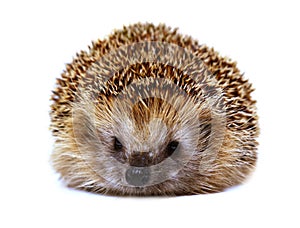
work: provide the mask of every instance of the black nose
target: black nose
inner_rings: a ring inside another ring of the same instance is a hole
[[[150,178],[150,172],[149,168],[145,167],[130,167],[126,172],[126,180],[128,184],[136,186],[143,186],[147,184]]]

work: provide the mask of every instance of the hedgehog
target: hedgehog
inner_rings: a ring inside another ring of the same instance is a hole
[[[197,40],[179,33],[177,28],[173,29],[164,24],[136,23],[115,31],[105,39],[92,42],[87,51],[79,52],[57,81],[51,97],[51,124],[50,128],[55,139],[51,162],[66,186],[95,193],[126,196],[155,196],[160,195],[171,196],[221,192],[230,187],[243,183],[252,172],[256,166],[259,129],[255,101],[251,96],[254,88],[238,69],[235,62],[203,44],[199,44]]]

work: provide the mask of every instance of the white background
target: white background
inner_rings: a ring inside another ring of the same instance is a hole
[[[273,227],[300,227],[299,216],[299,178],[300,149],[298,144],[300,139],[299,108],[300,58],[300,19],[299,6],[296,1],[216,1],[203,2],[186,0],[177,2],[157,1],[107,1],[62,2],[58,1],[9,1],[0,3],[0,96],[1,102],[0,185],[0,227]],[[258,166],[255,172],[247,183],[219,194],[169,198],[156,198],[108,197],[67,189],[57,180],[57,176],[49,165],[49,156],[52,150],[53,138],[48,130],[50,97],[56,79],[77,52],[91,44],[91,40],[107,36],[112,30],[138,21],[158,23],[163,22],[173,27],[179,27],[181,33],[191,35],[202,43],[212,46],[222,54],[238,61],[238,66],[255,86],[256,90],[253,95],[257,101],[261,129]]]

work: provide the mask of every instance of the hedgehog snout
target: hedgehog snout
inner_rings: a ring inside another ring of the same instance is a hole
[[[152,157],[152,152],[143,152],[135,151],[133,152],[132,152],[129,158],[129,163],[130,167],[127,170],[125,174],[125,178],[128,184],[135,186],[143,186],[147,184],[150,178],[150,170],[149,166],[153,164]]]

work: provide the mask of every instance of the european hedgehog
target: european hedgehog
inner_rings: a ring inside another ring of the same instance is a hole
[[[255,101],[251,98],[252,86],[243,76],[234,62],[227,58],[222,57],[213,49],[200,44],[190,37],[179,34],[177,29],[172,29],[162,24],[156,26],[149,23],[144,24],[138,23],[113,32],[107,39],[94,41],[88,51],[81,51],[57,80],[57,85],[52,95],[51,116],[51,129],[55,139],[54,151],[51,158],[52,164],[67,186],[92,192],[114,195],[183,195],[218,192],[243,182],[255,167],[257,155],[258,118],[256,112]]]

